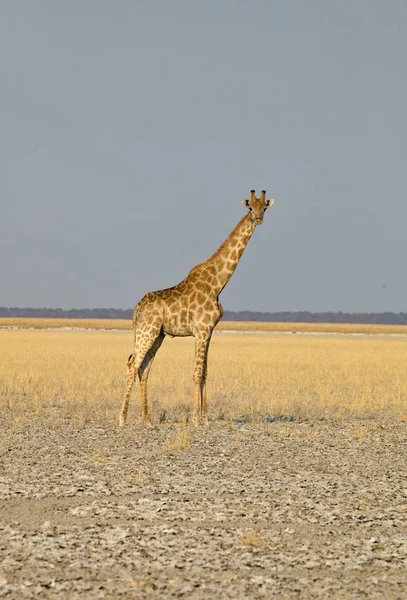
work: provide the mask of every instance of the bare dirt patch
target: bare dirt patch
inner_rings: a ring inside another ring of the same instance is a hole
[[[215,423],[206,431],[165,424],[147,430],[131,422],[123,431],[104,421],[78,427],[58,414],[18,425],[4,412],[1,416],[0,467],[0,597],[11,598],[213,598],[405,598],[407,593],[407,542],[406,423],[395,418],[362,420],[251,423],[227,421]]]

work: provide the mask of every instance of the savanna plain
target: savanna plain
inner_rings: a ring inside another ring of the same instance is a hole
[[[200,599],[275,598],[402,599],[407,597],[407,377],[407,337],[379,330],[380,335],[356,335],[290,334],[283,328],[276,332],[256,332],[218,332],[213,336],[209,358],[208,389],[209,429],[195,429],[189,424],[193,391],[194,344],[192,339],[166,339],[156,358],[149,380],[149,397],[152,425],[144,428],[139,422],[138,393],[134,390],[126,426],[120,430],[117,423],[125,386],[125,362],[132,349],[132,333],[125,330],[51,330],[1,329],[0,338],[0,598],[192,598]]]

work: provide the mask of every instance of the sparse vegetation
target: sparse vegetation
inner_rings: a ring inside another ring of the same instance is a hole
[[[245,545],[254,547],[259,545],[261,542],[263,538],[261,535],[255,532],[251,531],[248,531],[244,536],[240,538],[240,542]]]
[[[181,451],[187,449],[191,444],[191,436],[188,430],[184,429],[181,429],[174,434],[170,434],[167,439],[165,445],[164,450],[169,453]]]
[[[405,376],[407,337],[377,337],[222,334],[213,337],[209,359],[208,400],[211,428],[194,430],[187,421],[192,409],[194,339],[166,339],[155,361],[151,375],[150,400],[153,427],[140,427],[138,394],[133,395],[127,427],[119,428],[117,422],[125,385],[125,364],[133,343],[131,331],[4,330],[0,332],[0,422],[3,426],[0,447],[0,522],[2,526],[4,563],[0,579],[8,597],[18,598],[49,589],[64,598],[87,595],[96,578],[102,582],[92,597],[154,597],[297,598],[304,588],[311,598],[335,598],[341,588],[343,597],[352,597],[356,590],[367,597],[401,598],[406,587],[405,502],[405,462],[407,386]]]

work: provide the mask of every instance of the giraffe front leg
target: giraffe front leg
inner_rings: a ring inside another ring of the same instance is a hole
[[[204,360],[203,376],[202,397],[201,402],[202,410],[201,412],[202,424],[206,429],[209,425],[207,409],[207,389],[206,385],[207,379],[208,357],[209,347],[209,341],[208,343]]]
[[[195,359],[194,384],[194,406],[193,410],[192,423],[195,427],[202,423],[206,426],[208,422],[207,414],[206,395],[206,382],[207,358],[212,331],[206,331],[196,336],[195,347]]]

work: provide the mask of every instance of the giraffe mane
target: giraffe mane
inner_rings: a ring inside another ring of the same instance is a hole
[[[222,252],[236,233],[236,232],[241,226],[243,220],[247,218],[247,214],[242,217],[242,218],[238,223],[226,239],[222,243],[212,256],[210,256],[207,260],[202,262],[195,266],[188,272],[188,276],[189,276],[201,268],[209,262],[217,258]]]
[[[237,224],[228,237],[224,240],[220,246],[216,251],[208,260],[208,261],[216,258],[221,254],[224,249],[229,243],[231,239],[235,236],[236,232],[241,226],[242,222],[247,218],[248,214],[247,214],[242,217],[242,218]]]

